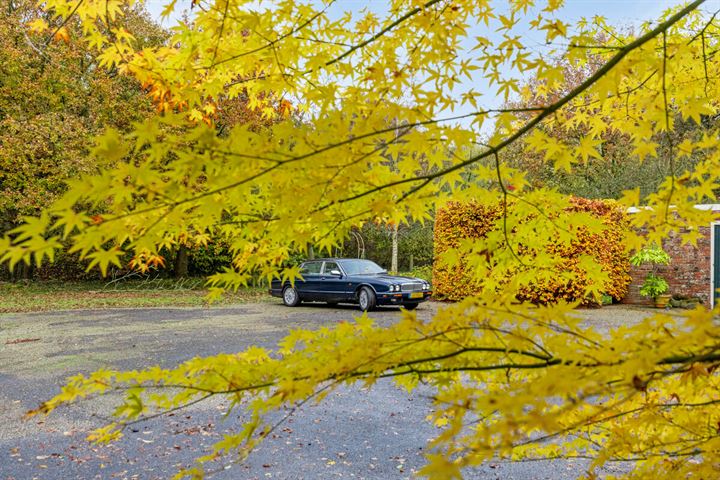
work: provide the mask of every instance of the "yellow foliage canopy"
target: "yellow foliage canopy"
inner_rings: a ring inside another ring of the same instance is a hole
[[[290,251],[336,246],[353,227],[377,218],[394,222],[428,218],[433,207],[473,198],[506,205],[509,199],[537,218],[559,226],[588,223],[582,211],[554,215],[568,200],[554,191],[529,189],[523,173],[500,162],[498,153],[524,136],[527,147],[557,169],[571,170],[596,154],[597,143],[609,128],[628,134],[638,156],[657,155],[658,141],[674,128],[674,118],[693,119],[701,133],[679,146],[670,144],[669,178],[648,201],[652,207],[633,216],[656,243],[668,232],[710,223],[713,214],[691,206],[713,198],[720,178],[720,139],[715,123],[720,95],[720,62],[715,61],[720,30],[714,16],[700,9],[702,0],[671,10],[633,35],[613,32],[607,45],[595,45],[599,31],[613,31],[601,18],[569,25],[558,15],[559,2],[508,1],[507,5],[475,0],[391,0],[381,14],[367,11],[336,14],[341,2],[199,0],[191,21],[178,23],[163,47],[139,49],[122,27],[122,0],[48,0],[43,5],[56,16],[47,30],[50,42],[70,20],[79,23],[102,64],[134,77],[147,87],[160,113],[124,135],[111,130],[97,139],[92,155],[117,162],[117,167],[73,181],[67,194],[42,215],[0,238],[0,258],[11,263],[44,259],[66,235],[76,250],[103,269],[129,250],[137,259],[157,258],[161,247],[211,234],[226,238],[235,257],[232,269],[210,279],[222,288],[241,286],[252,275],[277,276]],[[659,315],[638,326],[602,335],[578,323],[567,304],[541,308],[509,304],[516,294],[511,285],[503,291],[468,299],[424,324],[411,315],[390,328],[377,328],[367,319],[316,332],[293,332],[274,354],[260,349],[187,362],[176,369],[98,373],[73,379],[57,397],[42,405],[45,412],[93,393],[126,389],[126,401],[116,412],[118,421],[97,432],[97,440],[111,440],[131,421],[213,395],[227,395],[249,409],[253,416],[242,432],[216,445],[217,453],[245,452],[271,431],[264,415],[284,406],[318,399],[339,384],[393,377],[410,389],[421,379],[437,387],[435,418],[445,426],[424,473],[435,478],[458,478],[463,468],[498,455],[513,458],[592,457],[592,469],[610,460],[638,460],[628,478],[717,478],[720,455],[717,408],[720,332],[711,312],[698,310],[680,318]],[[540,90],[556,91],[564,77],[553,56],[582,64],[602,58],[601,66],[567,94],[543,104],[528,104],[519,79],[533,74]],[[261,130],[238,126],[221,136],[212,126],[218,97],[241,97],[266,116],[281,115]],[[564,143],[536,128],[543,125],[589,132],[578,145]],[[691,151],[704,157],[693,172],[677,172],[671,158]],[[504,109],[482,106],[483,97],[519,97],[523,107]],[[550,51],[533,51],[522,39],[524,31],[547,39]],[[517,224],[511,234],[532,239],[531,225]],[[463,89],[463,79],[488,86],[485,92]],[[637,205],[639,195],[628,191],[622,205]],[[503,243],[484,249],[492,255],[505,251]],[[646,239],[631,237],[627,248],[638,248]],[[487,139],[481,127],[493,120],[495,127]],[[94,206],[103,206],[103,216],[85,215]],[[167,397],[152,394],[158,389],[169,389]]]

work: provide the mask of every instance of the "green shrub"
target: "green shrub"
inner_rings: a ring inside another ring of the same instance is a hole
[[[643,248],[631,257],[630,263],[635,266],[640,266],[646,264],[652,265],[652,270],[646,277],[639,291],[642,296],[653,298],[666,293],[669,289],[669,285],[665,279],[657,274],[657,265],[668,265],[670,262],[670,256],[660,247],[656,245]]]
[[[188,253],[188,272],[190,275],[207,276],[217,273],[230,266],[232,261],[232,255],[227,245],[221,241],[214,241],[206,246],[202,246],[191,249]]]
[[[660,295],[664,294],[669,290],[669,286],[666,280],[662,277],[658,276],[653,273],[649,273],[646,277],[642,286],[639,291],[642,296],[645,296],[650,298],[654,298]]]
[[[428,283],[432,283],[432,274],[433,268],[430,264],[425,266],[417,267],[410,271],[406,272],[400,272],[399,275],[419,278],[424,280],[428,282]]]
[[[656,245],[653,245],[642,249],[632,256],[630,260],[631,264],[635,266],[639,266],[644,264],[663,265],[668,265],[670,262],[670,256],[661,248]]]

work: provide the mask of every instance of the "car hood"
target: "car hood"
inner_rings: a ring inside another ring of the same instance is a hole
[[[429,283],[419,278],[410,277],[402,276],[398,276],[386,274],[379,274],[377,275],[352,275],[352,277],[360,277],[374,280],[389,284],[398,283],[414,282]]]

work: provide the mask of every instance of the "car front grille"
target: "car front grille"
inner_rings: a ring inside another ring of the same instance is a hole
[[[411,283],[405,283],[401,285],[401,288],[403,292],[421,291],[423,290],[423,284],[419,282],[413,282]]]

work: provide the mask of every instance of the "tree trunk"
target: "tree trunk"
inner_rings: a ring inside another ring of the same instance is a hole
[[[175,278],[183,278],[188,276],[188,264],[189,262],[188,249],[185,245],[180,245],[178,249],[174,264],[174,269],[173,273]]]
[[[312,244],[308,245],[308,258],[311,260],[315,259],[315,258],[314,248]]]
[[[19,262],[15,267],[10,275],[11,281],[15,282],[20,280],[27,281],[32,280],[34,272],[34,267],[32,264],[28,265],[23,262]]]
[[[395,223],[392,227],[392,243],[391,266],[391,270],[394,274],[398,272],[398,225]]]

